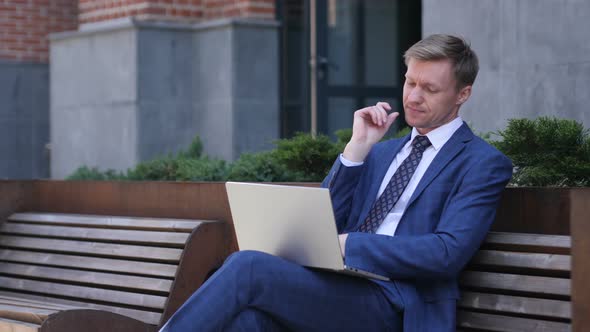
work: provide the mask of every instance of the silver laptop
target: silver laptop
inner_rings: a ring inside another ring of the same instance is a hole
[[[389,281],[387,277],[345,266],[341,253],[331,200],[328,189],[320,188],[228,182],[226,182],[226,187],[238,243],[240,250],[256,250],[275,255],[307,267],[319,268],[352,275]]]

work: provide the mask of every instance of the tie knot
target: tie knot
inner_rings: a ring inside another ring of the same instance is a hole
[[[428,148],[431,144],[427,136],[424,136],[420,135],[415,137],[412,143],[413,149],[415,149],[421,152],[424,152],[426,148]]]

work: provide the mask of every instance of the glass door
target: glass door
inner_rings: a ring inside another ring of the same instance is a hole
[[[402,52],[420,38],[421,14],[420,1],[373,0],[369,1],[357,0],[311,0],[310,9],[310,65],[311,130],[330,135],[336,130],[351,127],[353,112],[362,107],[374,104],[378,101],[389,101],[393,108],[401,112],[401,90],[405,68],[403,64]],[[402,121],[396,121],[397,126],[403,125]]]

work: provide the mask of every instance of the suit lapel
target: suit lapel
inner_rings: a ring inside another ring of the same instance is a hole
[[[442,148],[431,163],[419,183],[408,203],[406,209],[410,206],[430,183],[447,165],[451,160],[465,148],[466,142],[472,140],[474,135],[467,125],[464,122],[463,125],[456,131]]]

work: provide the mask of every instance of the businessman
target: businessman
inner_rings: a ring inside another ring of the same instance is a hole
[[[455,331],[456,300],[459,296],[457,279],[461,270],[479,247],[493,221],[500,196],[511,175],[511,161],[472,133],[459,116],[459,109],[469,99],[478,70],[477,55],[463,39],[447,35],[432,35],[413,45],[404,55],[407,69],[403,91],[404,120],[414,129],[404,138],[378,143],[398,116],[387,103],[381,102],[354,112],[352,138],[322,184],[330,190],[343,254],[346,265],[389,277],[391,281],[379,281],[308,269],[264,253],[249,251],[235,253],[171,318],[161,331]]]

